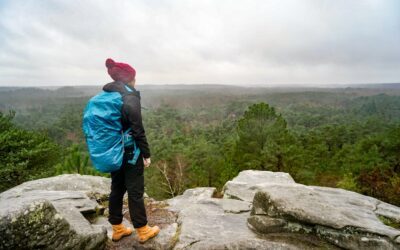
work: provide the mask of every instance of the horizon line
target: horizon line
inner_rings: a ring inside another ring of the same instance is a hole
[[[296,88],[320,88],[343,87],[357,86],[378,85],[385,85],[400,84],[400,80],[399,82],[381,82],[349,83],[332,83],[316,84],[310,83],[298,84],[294,83],[274,84],[239,84],[217,83],[166,83],[162,83],[138,84],[139,87],[142,86],[195,86],[203,85],[208,86],[224,86],[247,87],[253,87],[276,88]],[[52,88],[73,87],[90,87],[101,86],[105,84],[81,84],[73,85],[75,84],[52,85],[45,85],[17,85],[19,86],[11,85],[0,85],[0,88],[44,88],[48,87]]]

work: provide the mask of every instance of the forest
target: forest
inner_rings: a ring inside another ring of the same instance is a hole
[[[400,84],[375,85],[328,88],[287,88],[243,87],[224,85],[145,85],[136,87],[141,91],[143,121],[152,152],[152,166],[145,171],[146,184],[145,191],[149,196],[160,199],[176,196],[188,188],[202,186],[214,186],[221,190],[225,182],[237,175],[241,170],[252,169],[288,172],[298,183],[342,188],[368,195],[399,206],[400,202]],[[26,181],[66,173],[75,173],[108,176],[94,170],[91,165],[82,130],[82,112],[89,98],[102,90],[100,86],[79,86],[47,89],[43,88],[0,88],[0,192]]]

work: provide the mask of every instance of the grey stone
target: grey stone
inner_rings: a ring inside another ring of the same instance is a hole
[[[392,220],[395,222],[400,223],[400,208],[390,204],[382,202],[379,202],[375,211],[376,214],[382,216],[383,216]]]
[[[386,249],[391,250],[398,249],[392,242],[385,237],[380,236],[376,235],[366,235],[364,236],[359,234],[355,231],[351,232],[339,231],[331,228],[320,226],[316,226],[313,232],[320,237],[326,240],[335,244],[336,245],[346,249]]]
[[[225,213],[238,213],[249,212],[251,209],[251,203],[243,201],[231,199],[222,199],[210,198],[208,199],[200,200],[196,203],[204,204],[208,204],[218,206],[222,208]]]
[[[178,209],[185,206],[185,205],[209,198],[211,198],[214,193],[217,189],[213,187],[201,187],[197,188],[189,189],[185,190],[183,194],[167,200],[167,203],[170,205],[171,209]]]
[[[374,198],[341,189],[321,187],[306,186],[299,184],[290,184],[286,185],[267,185],[260,187],[260,191],[256,193],[253,203],[252,215],[258,215],[270,218],[277,218],[286,220],[288,222],[287,231],[299,231],[315,233],[324,239],[340,247],[351,249],[370,247],[381,247],[385,249],[395,248],[395,244],[394,239],[400,234],[400,230],[384,225],[377,217],[376,211],[378,204],[384,204]],[[255,229],[257,226],[257,220],[249,221]],[[383,207],[391,207],[380,205]]]
[[[260,188],[259,184],[265,185],[274,184],[288,184],[295,183],[293,179],[289,174],[281,172],[260,171],[254,170],[246,170],[239,173],[239,175],[232,180],[227,182],[224,186],[223,190],[224,194],[223,198],[227,198],[243,200],[243,201],[252,202],[255,194]]]
[[[178,241],[173,249],[301,249],[308,248],[310,245],[300,240],[294,243],[289,243],[272,239],[260,239],[257,234],[248,228],[247,223],[251,203],[245,201],[213,198],[211,196],[214,190],[207,188],[196,188],[167,201],[170,205],[169,209],[179,212],[177,221],[179,225],[177,232]]]
[[[241,239],[229,242],[221,242],[223,243],[215,242],[209,242],[203,241],[197,242],[191,245],[189,249],[197,249],[202,250],[206,249],[211,250],[224,250],[228,249],[237,250],[256,250],[254,249],[261,250],[292,250],[311,249],[309,248],[302,248],[302,245],[298,246],[294,244],[279,242],[268,241],[261,239],[253,238],[251,239]]]
[[[80,215],[83,219],[75,221],[71,224],[70,216],[74,218],[73,212],[80,213],[76,210],[71,210],[61,215],[57,209],[48,201],[42,200],[38,200],[23,206],[20,209],[0,218],[0,235],[2,236],[0,242],[0,249],[35,249],[39,248],[52,249],[100,249],[105,247],[106,231],[102,228],[97,228],[93,227]]]
[[[248,229],[246,225],[246,220],[248,216],[248,213],[235,214],[228,213],[224,213],[223,208],[217,205],[218,203],[199,203],[189,205],[181,210],[179,215],[178,222],[180,226],[179,240],[174,249],[216,249],[226,247],[244,241],[250,242],[258,237]],[[265,245],[270,244],[270,242],[264,242]]]
[[[26,182],[22,184],[4,192],[3,193],[11,192],[15,195],[21,194],[27,191],[39,190],[56,191],[80,191],[85,193],[89,195],[92,194],[108,196],[110,192],[111,182],[109,178],[94,176],[75,174],[64,174],[62,175],[46,178]]]
[[[272,218],[267,216],[253,215],[248,218],[248,221],[251,226],[253,226],[256,231],[262,233],[270,233],[285,232],[284,228],[287,224],[287,221],[283,219],[276,218]]]
[[[110,186],[110,182],[107,178],[91,176],[71,175],[62,175],[59,176],[27,182],[6,191],[0,194],[0,234],[4,235],[4,240],[0,240],[0,249],[5,248],[21,248],[21,246],[30,246],[27,248],[40,248],[57,249],[61,248],[72,249],[98,249],[104,246],[107,239],[106,232],[104,228],[94,226],[82,215],[95,214],[102,210],[102,207],[97,203],[95,199],[103,199],[109,192]]]
[[[110,180],[102,177],[71,175],[64,175],[25,183],[0,194],[0,249],[38,248],[57,249],[102,249],[106,245],[106,249],[271,249],[335,249],[339,248],[356,249],[400,249],[400,233],[397,229],[384,225],[377,216],[381,216],[399,223],[399,208],[376,199],[340,189],[308,186],[296,184],[289,174],[250,170],[241,172],[237,177],[224,185],[224,199],[213,198],[216,189],[208,187],[188,189],[181,195],[165,201],[157,201],[146,198],[148,208],[154,218],[168,216],[166,220],[159,220],[162,226],[159,235],[144,244],[138,244],[136,232],[118,242],[108,241],[112,233],[112,229],[105,216],[98,216],[94,220],[91,215],[101,213],[102,209],[98,202],[107,198],[110,191]],[[125,218],[122,222],[127,226],[133,227]]]
[[[84,192],[76,191],[56,191],[34,190],[26,191],[21,193],[17,195],[13,194],[12,189],[8,191],[0,194],[0,216],[4,216],[8,214],[13,211],[17,210],[24,205],[28,205],[34,201],[44,199],[49,201],[53,204],[59,204],[60,206],[63,204],[73,207],[84,213],[87,212],[95,212],[98,206],[97,202],[90,199]]]

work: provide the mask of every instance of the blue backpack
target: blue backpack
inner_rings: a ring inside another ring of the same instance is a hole
[[[103,91],[90,99],[85,107],[83,115],[83,131],[85,135],[91,161],[96,169],[101,172],[108,173],[118,170],[122,166],[124,153],[127,148],[131,149],[133,145],[133,158],[127,162],[134,165],[139,157],[140,151],[130,133],[130,129],[123,131],[121,120],[122,115],[123,95],[128,94],[133,90],[126,88],[127,93],[111,92]]]

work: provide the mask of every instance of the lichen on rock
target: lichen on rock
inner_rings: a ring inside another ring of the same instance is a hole
[[[82,214],[95,213],[99,208],[98,203],[87,196],[85,192],[103,189],[102,193],[106,192],[109,188],[109,182],[107,178],[100,177],[73,175],[63,175],[55,177],[47,178],[29,182],[23,184],[6,191],[0,194],[0,235],[2,235],[0,242],[0,249],[34,249],[38,248],[53,249],[99,249],[104,248],[107,239],[106,232],[103,228],[92,226],[85,218]],[[75,186],[74,182],[79,182]]]

